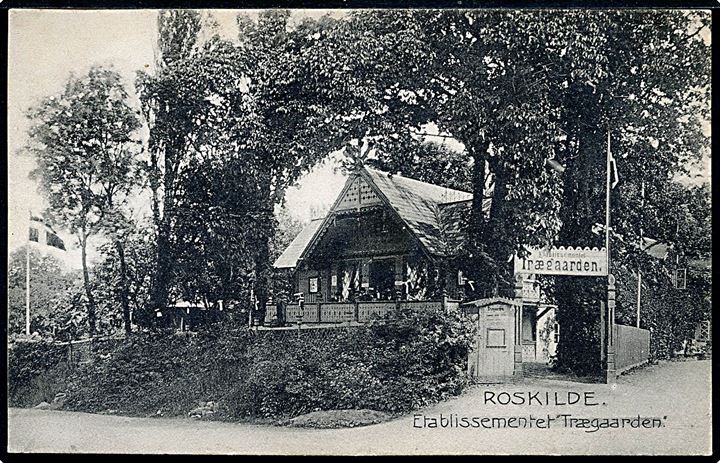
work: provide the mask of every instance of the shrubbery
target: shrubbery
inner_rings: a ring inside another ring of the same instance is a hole
[[[65,408],[93,412],[115,410],[119,413],[143,415],[155,414],[172,415],[185,414],[204,400],[220,403],[215,417],[224,419],[269,418],[289,417],[317,410],[344,409],[370,409],[388,412],[405,412],[459,393],[466,384],[466,362],[474,328],[457,314],[403,311],[391,319],[360,327],[253,332],[216,325],[192,336],[164,333],[143,333],[133,335],[122,345],[107,352],[99,352],[96,362],[77,367],[68,385]]]
[[[65,362],[66,348],[45,340],[25,340],[11,343],[9,347],[8,360],[8,396],[10,405],[22,407],[31,406],[43,401],[51,402],[57,393],[63,391],[69,372]]]

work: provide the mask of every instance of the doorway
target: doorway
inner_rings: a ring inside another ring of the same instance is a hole
[[[389,258],[387,259],[375,259],[370,262],[370,271],[369,280],[373,296],[378,300],[390,300],[394,299],[395,278],[394,259]]]

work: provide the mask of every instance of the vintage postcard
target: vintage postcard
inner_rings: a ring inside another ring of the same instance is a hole
[[[5,458],[33,453],[373,455],[712,455],[711,373],[711,11],[704,9],[68,9],[9,9],[8,14],[8,184],[7,341],[8,401]]]

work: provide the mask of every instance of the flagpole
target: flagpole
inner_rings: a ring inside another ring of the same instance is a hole
[[[611,164],[610,137],[610,132],[608,128],[607,139],[606,171],[606,208],[605,239],[607,272],[610,274],[610,205],[610,193],[611,185],[610,174]]]
[[[28,228],[28,237],[26,247],[26,288],[25,327],[25,331],[26,335],[30,336],[30,248],[29,227]],[[30,210],[30,220],[32,220],[32,213]]]
[[[637,298],[636,319],[636,324],[637,328],[640,328],[641,297],[642,275],[640,266],[638,266]],[[642,181],[641,186],[641,210],[640,208],[641,218],[644,210],[645,200],[645,188],[644,181]],[[643,236],[642,221],[641,219],[640,230],[640,235],[639,239],[640,251],[642,251],[643,247]]]

